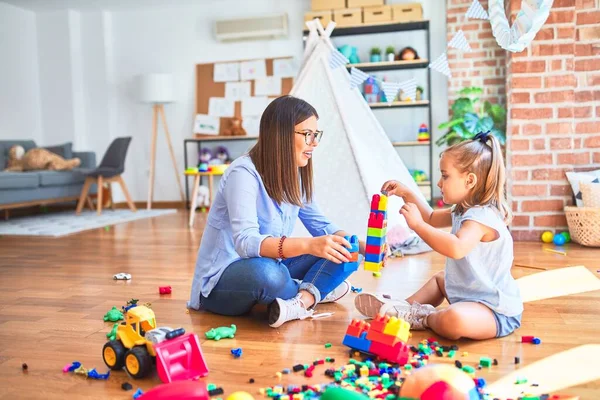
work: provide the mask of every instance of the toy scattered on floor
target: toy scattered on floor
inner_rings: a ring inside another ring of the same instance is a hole
[[[214,328],[206,332],[205,335],[207,339],[218,341],[224,338],[234,338],[237,328],[233,323],[230,327],[222,327]]]
[[[424,123],[420,125],[418,133],[418,139],[417,137],[418,142],[426,142],[430,141],[430,135],[429,130],[427,124],[424,124]]]
[[[365,256],[364,269],[368,271],[379,272],[383,265],[383,261],[385,257],[385,251],[387,224],[387,196],[383,194],[376,194],[372,196],[371,207],[368,223]]]
[[[127,382],[124,382],[121,386],[122,390],[127,391],[132,390],[132,388],[133,388],[131,384]]]
[[[171,286],[160,286],[159,289],[159,294],[171,294],[172,291]]]
[[[73,361],[70,365],[66,365],[63,369],[63,373],[72,372],[76,374],[85,376],[93,379],[102,380],[107,380],[110,375],[110,370],[105,374],[99,374],[95,368],[88,370],[84,367],[83,367],[81,363],[77,361]]]
[[[139,388],[138,388],[135,393],[134,393],[132,397],[134,399],[132,400],[136,400],[144,394],[144,392]]]
[[[479,400],[480,396],[476,386],[472,378],[460,370],[445,364],[435,364],[426,366],[419,369],[407,377],[400,389],[400,394],[401,398],[414,398],[424,400],[453,399],[454,400]]]
[[[110,332],[107,333],[106,336],[109,340],[116,340],[116,335],[118,324],[114,324],[113,327]]]
[[[113,279],[116,280],[129,280],[131,279],[131,275],[127,273],[121,272],[123,273],[120,273],[113,275]]]
[[[548,252],[565,256],[568,254],[564,251],[556,250],[548,248],[545,248],[542,250]]]
[[[348,262],[342,264],[342,267],[345,272],[353,272],[358,270],[359,262],[359,241],[357,235],[343,237],[350,243],[351,247],[348,251],[350,252],[351,256]]]
[[[241,357],[243,352],[242,349],[243,348],[235,348],[231,350],[231,354],[235,357],[233,358],[239,358]]]
[[[321,397],[321,400],[368,400],[369,397],[360,393],[343,388],[335,387],[331,387],[326,390]]]
[[[123,313],[127,312],[130,309],[137,306],[137,304],[139,301],[139,299],[135,299],[133,298],[127,302],[125,306],[122,306],[122,311]]]
[[[115,322],[122,320],[124,318],[122,312],[118,310],[114,305],[112,309],[107,312],[103,317],[104,321],[108,321]]]
[[[208,400],[210,399],[206,384],[201,381],[178,381],[176,382],[167,383],[159,385],[144,393],[140,400]]]
[[[351,348],[367,353],[373,354],[385,360],[403,365],[407,363],[409,355],[409,349],[406,343],[409,337],[409,329],[410,325],[405,321],[394,317],[382,316],[378,314],[371,322],[370,324],[356,319],[352,320],[346,331],[343,344]]]
[[[351,291],[354,293],[360,293],[364,290],[362,288],[358,287],[351,286]]]
[[[126,311],[125,324],[117,325],[116,340],[111,340],[104,345],[102,353],[105,364],[112,370],[119,370],[124,367],[134,379],[139,379],[148,375],[153,367],[153,359],[155,360],[156,368],[159,378],[166,383],[179,380],[195,379],[208,375],[208,370],[200,346],[198,337],[191,333],[183,334],[183,327],[176,330],[166,327],[157,327],[154,311],[145,306],[137,306]]]
[[[542,233],[541,238],[542,242],[547,243],[553,243],[558,246],[560,246],[571,241],[570,233],[566,231],[560,233],[554,234],[550,231],[546,231]]]
[[[210,397],[221,395],[225,392],[224,391],[222,388],[218,387],[219,388],[211,389],[208,392],[208,393]]]
[[[22,371],[24,372],[28,371],[28,365],[25,363],[23,363],[22,366]]]
[[[536,344],[541,344],[541,339],[538,338],[533,336],[522,336],[522,343],[530,343],[538,345]]]
[[[330,343],[326,343],[325,346],[325,348],[331,348],[332,346],[332,344]]]
[[[376,271],[378,272],[374,272],[371,274],[375,277],[381,277],[381,272]]]
[[[228,396],[226,400],[254,400],[254,397],[248,393],[246,392],[238,391],[240,392],[235,392]]]

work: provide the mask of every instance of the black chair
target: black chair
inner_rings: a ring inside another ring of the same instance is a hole
[[[117,138],[111,143],[104,156],[99,166],[94,170],[86,173],[86,179],[77,206],[76,213],[80,214],[86,199],[89,201],[88,196],[88,192],[91,185],[96,183],[98,188],[97,203],[97,214],[100,215],[102,211],[103,198],[103,184],[106,183],[118,182],[122,189],[126,198],[129,208],[133,211],[137,211],[126,186],[121,176],[124,171],[126,154],[132,137],[123,137]],[[111,203],[111,207],[114,211],[114,203],[112,200],[112,190],[109,190]]]

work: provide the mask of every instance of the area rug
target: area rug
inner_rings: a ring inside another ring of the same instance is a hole
[[[593,273],[583,266],[574,266],[532,274],[516,280],[520,288],[523,302],[528,302],[569,295],[591,291],[600,290],[600,281]]]
[[[128,209],[118,209],[116,210],[104,210],[99,217],[95,211],[82,211],[81,215],[76,215],[74,211],[69,211],[16,218],[9,219],[8,221],[0,221],[0,235],[60,237],[88,230],[95,229],[137,220],[156,217],[175,213],[178,210],[172,209],[140,210],[133,212]]]

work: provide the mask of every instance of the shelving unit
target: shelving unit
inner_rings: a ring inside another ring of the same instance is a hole
[[[350,27],[340,27],[333,30],[331,34],[331,38],[346,36],[392,33],[400,33],[410,31],[423,31],[425,35],[426,47],[426,57],[421,59],[408,61],[385,61],[372,63],[368,62],[347,65],[348,69],[355,67],[365,72],[386,71],[416,69],[423,69],[427,71],[427,86],[426,91],[428,100],[422,100],[411,102],[396,101],[390,104],[386,103],[368,104],[376,113],[380,110],[391,109],[389,108],[399,109],[398,112],[405,108],[428,108],[428,126],[432,135],[431,82],[431,71],[428,67],[431,58],[430,51],[431,46],[430,39],[430,24],[428,20],[402,23],[384,23],[354,26]],[[402,142],[392,141],[392,145],[397,148],[429,147],[429,169],[428,174],[431,180],[433,173],[433,142],[404,141]],[[417,182],[417,186],[429,187],[429,201],[433,204],[433,195],[434,191],[433,180]],[[304,40],[306,40],[309,32],[304,30]]]

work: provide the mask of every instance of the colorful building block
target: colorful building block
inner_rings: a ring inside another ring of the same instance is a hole
[[[382,266],[382,264],[380,263],[376,263],[365,261],[364,266],[364,268],[366,271],[379,272]]]
[[[400,340],[396,336],[388,335],[381,332],[377,332],[372,327],[368,332],[366,338],[373,343],[379,343],[387,345],[392,347]]]
[[[365,255],[365,261],[368,262],[377,264],[381,264],[383,259],[383,258],[381,253],[377,254],[367,253]]]
[[[379,255],[383,253],[384,253],[385,249],[383,244],[379,246],[371,245],[367,244],[365,247],[365,253],[368,254],[372,254]]]
[[[344,238],[350,243],[351,247],[351,248],[347,250],[351,253],[358,252],[359,252],[359,240],[357,235],[354,235],[350,236],[345,236]]]
[[[406,343],[408,341],[410,328],[410,324],[402,319],[399,319],[395,317],[391,317],[384,329],[383,333],[387,335],[391,335],[396,337],[400,340]]]
[[[386,242],[386,238],[385,236],[381,237],[372,237],[368,236],[366,242],[367,245],[379,246],[383,246]]]
[[[370,328],[370,324],[365,322],[357,319],[353,319],[349,325],[346,331],[346,335],[348,335],[353,336],[358,338],[363,332],[367,332]]]
[[[371,342],[366,339],[367,332],[363,332],[360,337],[354,337],[346,334],[343,340],[343,344],[353,349],[365,352],[369,352],[371,346]]]
[[[376,212],[371,212],[369,216],[368,225],[368,227],[372,228],[376,228],[380,229],[384,228],[385,218],[385,217],[384,213]]]
[[[352,262],[343,263],[343,268],[344,272],[353,272],[358,270],[359,265],[358,261],[350,261]]]
[[[387,228],[380,229],[376,228],[368,228],[367,231],[367,236],[376,237],[383,237],[385,236],[387,232],[386,231]]]
[[[370,325],[370,329],[374,331],[383,333],[385,329],[385,328],[390,320],[390,316],[383,316],[379,314],[377,314],[373,320],[372,320]]]

